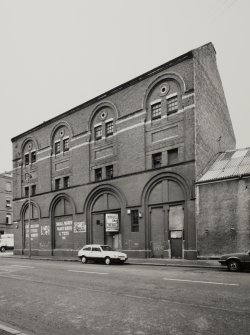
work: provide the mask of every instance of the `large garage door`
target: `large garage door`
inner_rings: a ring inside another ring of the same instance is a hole
[[[152,257],[160,258],[164,256],[164,216],[163,207],[160,207],[156,208],[151,208],[151,243]]]

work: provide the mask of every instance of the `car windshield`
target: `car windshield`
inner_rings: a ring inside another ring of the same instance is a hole
[[[101,247],[103,251],[114,251],[111,247],[106,245],[102,245]]]

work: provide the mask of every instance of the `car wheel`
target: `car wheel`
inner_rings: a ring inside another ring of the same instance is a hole
[[[239,271],[241,266],[240,267],[240,262],[236,260],[233,260],[229,261],[227,266],[229,271],[235,272]]]
[[[0,249],[1,252],[5,252],[6,250],[6,249],[3,245]]]
[[[111,263],[111,259],[108,257],[105,258],[105,263],[106,265],[110,265]]]
[[[87,263],[87,259],[84,255],[81,259],[81,261],[84,265],[85,264]]]

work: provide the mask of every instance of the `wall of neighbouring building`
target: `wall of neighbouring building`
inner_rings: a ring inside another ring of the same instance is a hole
[[[250,178],[244,178],[232,180],[221,181],[210,183],[197,185],[196,207],[197,227],[197,245],[198,255],[205,256],[218,256],[224,253],[242,252],[250,249]]]

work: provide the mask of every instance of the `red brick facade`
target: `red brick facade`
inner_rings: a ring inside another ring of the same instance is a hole
[[[34,128],[12,139],[13,144],[14,192],[14,217],[18,227],[15,231],[15,254],[28,254],[30,239],[32,254],[49,255],[76,255],[77,250],[86,243],[106,243],[127,252],[130,257],[172,257],[195,258],[197,253],[196,236],[195,197],[194,182],[214,154],[220,150],[217,138],[223,135],[223,143],[229,148],[234,147],[235,141],[230,119],[216,65],[214,47],[209,44],[183,55],[104,94]],[[112,232],[108,229],[110,213],[120,227]],[[29,188],[31,192],[30,221],[29,217],[28,192]]]

